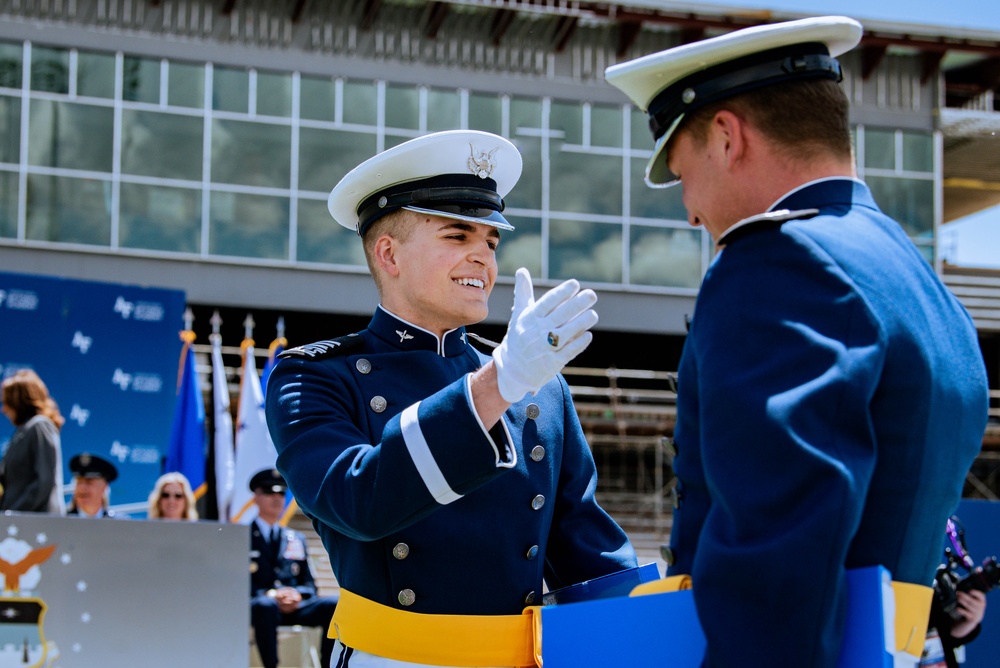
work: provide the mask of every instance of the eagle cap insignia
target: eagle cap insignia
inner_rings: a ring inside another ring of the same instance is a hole
[[[471,154],[467,162],[470,172],[483,179],[490,177],[496,166],[495,156],[499,146],[488,152],[479,150],[476,146],[470,143],[470,148]]]

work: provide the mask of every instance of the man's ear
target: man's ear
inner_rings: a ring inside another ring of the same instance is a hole
[[[726,164],[731,167],[743,157],[747,148],[745,132],[746,128],[744,121],[741,117],[731,111],[724,109],[717,113],[713,119],[711,130],[715,140],[719,142],[718,146],[724,155]]]
[[[399,270],[396,253],[399,244],[398,240],[387,234],[382,234],[375,242],[373,248],[373,258],[379,270],[390,276],[398,276]]]

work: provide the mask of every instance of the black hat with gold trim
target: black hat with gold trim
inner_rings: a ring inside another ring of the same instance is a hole
[[[653,154],[646,168],[645,181],[651,187],[666,187],[678,181],[668,168],[665,150],[671,136],[688,114],[706,105],[752,90],[787,81],[822,78],[840,81],[843,76],[837,56],[855,47],[860,41],[863,30],[860,23],[844,16],[825,16],[751,27],[701,41],[683,45],[606,68],[605,75],[607,81],[624,92],[640,109],[647,113],[655,144]]]
[[[333,189],[328,198],[328,209],[338,223],[363,235],[371,224],[386,214],[401,209],[489,225],[510,231],[514,228],[501,214],[505,206],[503,199],[515,185],[521,174],[522,160],[519,152],[511,142],[495,134],[471,130],[454,130],[424,135],[393,147],[367,160],[347,174]]]

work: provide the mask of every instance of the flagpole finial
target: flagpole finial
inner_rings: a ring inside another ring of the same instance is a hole
[[[222,319],[218,311],[219,310],[215,310],[210,320],[212,327],[212,333],[216,335],[220,333],[221,323],[222,325]]]
[[[250,339],[252,338],[253,330],[255,323],[253,319],[252,314],[248,313],[243,323],[245,330],[245,338]]]
[[[192,309],[188,306],[185,310],[183,315],[184,325],[185,330],[193,330],[193,325],[194,315]]]
[[[277,338],[284,338],[285,334],[285,322],[283,316],[279,316],[277,323],[276,329],[277,333]]]

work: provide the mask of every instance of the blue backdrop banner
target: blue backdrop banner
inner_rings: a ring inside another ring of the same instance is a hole
[[[66,420],[61,433],[65,482],[72,481],[67,464],[74,455],[88,451],[108,459],[118,468],[119,478],[111,486],[111,506],[144,503],[158,476],[169,443],[175,400],[185,294],[181,291],[0,272],[0,377],[6,378],[23,368],[33,369],[43,379]],[[0,447],[5,448],[14,427],[6,420],[0,420]]]

